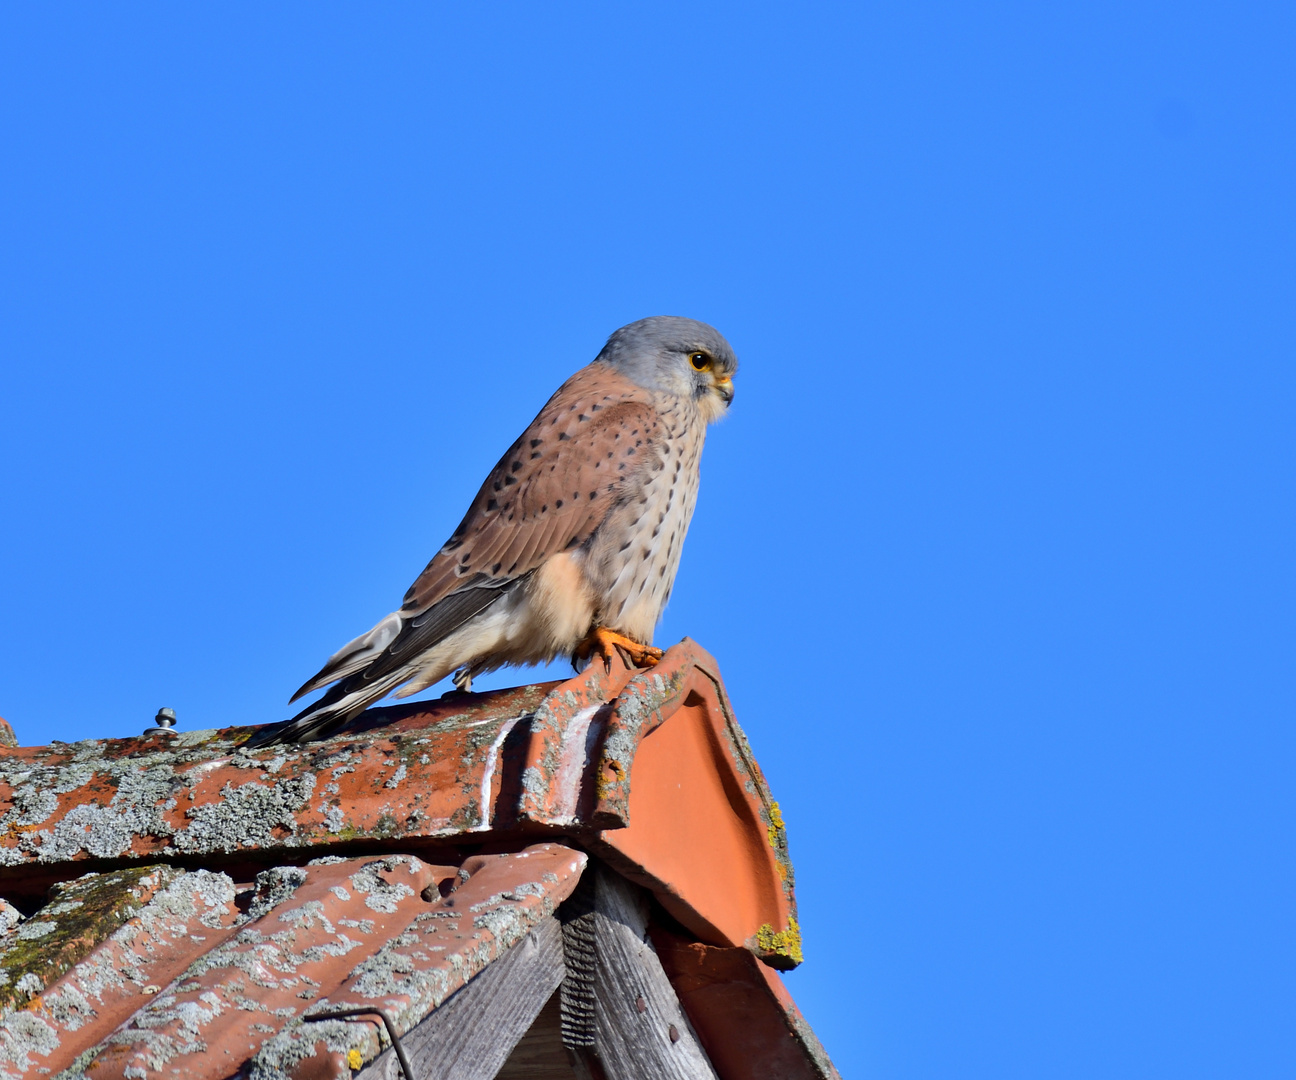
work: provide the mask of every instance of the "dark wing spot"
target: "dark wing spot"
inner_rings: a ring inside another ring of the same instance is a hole
[[[511,576],[517,568],[518,564],[517,562],[512,564],[507,572],[508,575]]]
[[[565,548],[570,548],[576,546],[579,542],[579,536],[572,536],[568,542]]]
[[[502,567],[502,562],[496,562],[493,566],[491,571],[492,575],[497,575]]]
[[[531,453],[530,458],[533,460],[543,457],[543,453],[538,451]]]
[[[556,509],[560,509],[563,505],[563,500],[557,499],[555,505]]]
[[[624,552],[632,545],[633,541],[632,540],[628,540],[622,544],[619,549],[619,552]]]
[[[511,471],[515,473],[519,471],[523,468],[523,462],[520,460],[515,460],[511,466]]]
[[[604,407],[600,404],[595,404],[590,407],[592,412],[600,411]]]
[[[589,418],[586,414],[582,413],[578,415],[578,421],[583,422],[587,422]]]
[[[496,499],[492,497],[488,501],[486,505],[486,511],[493,511],[498,510],[498,503]]]
[[[533,449],[541,444],[542,440],[538,438],[534,438],[530,440],[530,447]]]
[[[517,478],[511,475],[505,477],[503,483],[506,485],[512,485],[518,483]]]
[[[565,432],[561,432],[558,437],[560,441],[570,441],[570,436]]]
[[[543,504],[541,508],[541,513],[543,513],[547,512],[548,506],[548,504]]]
[[[645,561],[649,559],[652,553],[650,548],[642,548],[641,551],[641,559]]]
[[[597,491],[590,491],[589,496],[589,500],[594,500],[597,495]]]

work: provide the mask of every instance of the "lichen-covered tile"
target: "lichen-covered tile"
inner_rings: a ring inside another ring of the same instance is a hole
[[[49,903],[0,941],[0,1008],[8,1009],[23,1005],[37,995],[139,911],[159,889],[165,888],[183,871],[164,865],[151,865],[98,874],[90,874],[59,884],[52,890]]]
[[[320,1001],[318,1011],[364,1007],[383,1008],[403,1035],[509,948],[517,944],[542,919],[550,916],[575,887],[588,860],[585,854],[559,844],[543,843],[513,854],[474,856],[463,862],[454,891],[430,904],[401,933],[360,959],[349,978]],[[268,1076],[287,1072],[298,1080],[319,1080],[324,1077],[346,1077],[349,1069],[373,1059],[381,1050],[377,1017],[370,1020],[291,1023],[265,1042],[252,1064],[254,1074]]]
[[[246,921],[213,948],[203,950],[181,974],[96,1047],[85,1065],[86,1077],[131,1080],[182,1075],[188,1080],[217,1080],[231,1074],[273,1034],[306,1011],[345,980],[360,959],[373,954],[398,935],[429,905],[420,895],[428,889],[439,898],[438,884],[456,875],[458,867],[429,865],[408,854],[375,859],[327,857],[300,867],[283,867],[261,873]]]
[[[32,938],[32,945],[49,944],[49,965],[42,967],[39,956],[11,990],[25,991],[26,1003],[21,1009],[6,1009],[0,1019],[0,1079],[12,1080],[25,1075],[46,1075],[67,1068],[144,1004],[200,954],[228,936],[238,919],[233,882],[223,874],[152,867],[87,876],[58,888],[49,906],[22,926],[56,925],[53,933]],[[68,968],[63,961],[78,951],[78,961]]]

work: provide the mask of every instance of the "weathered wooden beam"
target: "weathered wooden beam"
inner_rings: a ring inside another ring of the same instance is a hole
[[[562,931],[556,918],[549,917],[536,924],[529,934],[444,1002],[401,1039],[417,1077],[441,1080],[492,1080],[564,978]],[[403,1080],[399,1063],[389,1047],[358,1075],[356,1080]]]
[[[597,862],[592,862],[563,916],[568,972],[563,995],[563,1032],[579,1073],[608,1080],[718,1080],[678,1000],[647,935],[649,900],[647,892]]]
[[[559,996],[555,993],[526,1034],[515,1047],[506,1063],[497,1075],[496,1080],[578,1080],[578,1075],[573,1066],[570,1051],[564,1047],[562,1039]]]

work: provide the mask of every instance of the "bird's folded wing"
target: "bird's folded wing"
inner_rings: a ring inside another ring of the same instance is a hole
[[[536,569],[551,555],[579,547],[593,534],[615,504],[636,486],[642,472],[660,466],[661,422],[645,391],[602,363],[593,363],[575,374],[563,385],[490,473],[461,524],[406,593],[401,614],[423,613],[459,589],[502,586]]]
[[[490,473],[459,527],[408,590],[402,608],[338,651],[291,699],[353,674],[370,682],[392,673],[449,635],[497,599],[505,587],[539,567],[551,555],[580,547],[597,529],[613,506],[636,488],[642,472],[660,467],[661,422],[645,391],[598,361],[570,377]]]

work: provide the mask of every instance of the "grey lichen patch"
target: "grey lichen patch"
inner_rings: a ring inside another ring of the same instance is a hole
[[[7,1013],[0,1027],[0,1074],[17,1077],[24,1075],[38,1067],[40,1058],[48,1057],[59,1046],[58,1035],[54,1028],[41,1018],[29,1012]]]
[[[394,913],[402,899],[415,895],[415,890],[409,885],[401,881],[390,882],[382,875],[395,876],[398,869],[408,874],[415,868],[413,857],[400,855],[377,860],[368,863],[348,878],[358,894],[365,896],[365,906],[374,911],[385,914]]]
[[[65,861],[83,852],[96,857],[112,859],[130,850],[135,837],[170,837],[172,830],[162,815],[166,803],[187,787],[189,781],[174,772],[179,755],[173,745],[151,752],[121,756],[106,755],[103,740],[87,740],[71,744],[54,744],[45,763],[0,760],[0,783],[13,789],[10,806],[0,818],[0,831],[11,837],[13,846],[0,847],[0,865],[20,865],[35,857],[44,862]],[[90,799],[79,803],[51,827],[41,828],[59,813],[59,795],[82,790],[93,793]]]
[[[173,734],[171,745],[176,749],[185,750],[203,748],[222,739],[220,729],[197,729],[197,730],[177,732]]]
[[[307,871],[299,867],[288,866],[271,868],[258,874],[255,880],[255,893],[247,914],[247,921],[258,919],[269,913],[272,909],[292,897],[296,891],[307,879]]]
[[[329,832],[336,835],[342,833],[346,823],[345,815],[339,806],[326,804],[321,806],[321,812],[324,818],[325,824]]]
[[[153,1001],[143,1012],[145,1017],[137,1013],[133,1024],[148,1023],[149,1027],[131,1026],[119,1029],[107,1038],[102,1045],[111,1053],[115,1047],[129,1048],[134,1051],[130,1056],[139,1064],[128,1065],[123,1072],[127,1076],[147,1076],[148,1071],[159,1071],[177,1056],[204,1053],[209,1049],[203,1038],[204,1030],[229,1007],[214,992],[204,992],[195,1000],[180,1001],[173,995],[166,995]],[[166,1024],[169,1029],[162,1031],[152,1029]]]
[[[505,947],[511,945],[525,933],[532,921],[517,907],[510,903],[485,910],[473,916],[473,925],[475,929],[488,931]]]
[[[75,806],[51,828],[38,828],[58,811],[58,795],[87,786],[105,766],[100,760],[83,760],[77,755],[96,749],[99,743],[75,744],[73,761],[56,767],[0,768],[0,780],[13,785],[13,804],[0,819],[0,828],[17,837],[17,846],[0,849],[0,864],[17,865],[27,861],[32,852],[43,862],[64,862],[83,851],[95,857],[112,858],[129,851],[136,836],[168,836],[173,832],[162,816],[161,805],[182,785],[168,766],[145,759],[114,762],[107,767],[115,791],[108,803],[88,802]]]
[[[548,781],[545,774],[540,767],[532,765],[526,768],[523,772],[521,781],[525,800],[534,805],[541,805],[549,787]]]
[[[183,872],[168,866],[156,865],[126,869],[104,874],[90,874],[54,887],[50,904],[21,925],[0,947],[0,971],[4,976],[0,991],[0,1007],[20,1007],[89,954],[92,949],[135,916],[155,893],[171,884]]]
[[[14,930],[22,921],[24,917],[18,909],[8,901],[0,898],[0,940]]]
[[[244,1069],[247,1080],[284,1080],[298,1064],[316,1054],[321,1042],[327,1051],[347,1054],[352,1068],[377,1055],[378,1043],[372,1024],[331,1020],[292,1023],[266,1040]]]
[[[222,801],[192,808],[185,813],[192,823],[174,835],[174,846],[184,852],[232,852],[242,847],[257,847],[275,841],[290,845],[296,831],[295,813],[308,804],[316,779],[309,774],[296,779],[285,779],[268,785],[253,781],[236,787],[227,783],[221,793]],[[287,839],[275,836],[275,829],[287,830]]]

